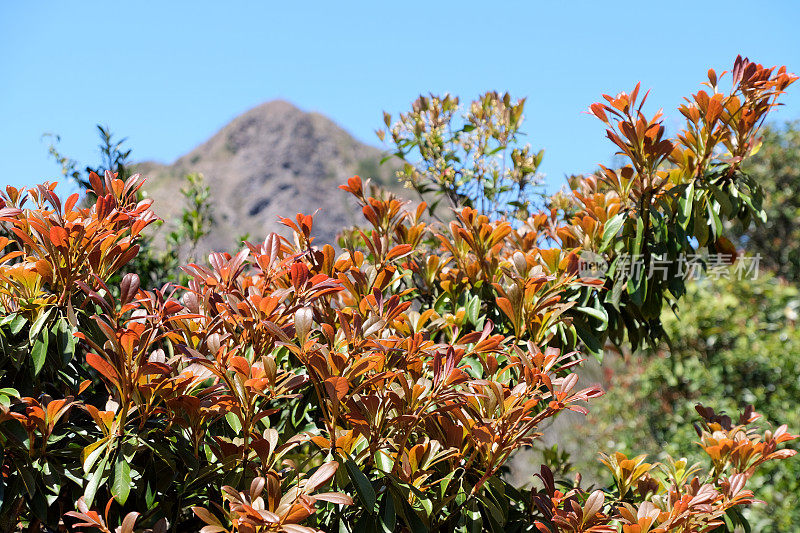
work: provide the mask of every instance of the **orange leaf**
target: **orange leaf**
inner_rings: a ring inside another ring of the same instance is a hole
[[[404,257],[410,254],[413,249],[411,245],[407,244],[401,244],[392,248],[387,255],[386,259],[389,261],[397,258]]]
[[[334,376],[325,380],[324,384],[326,391],[331,398],[339,401],[349,392],[349,383],[345,378],[338,376]]]
[[[501,297],[496,299],[496,303],[507,316],[513,321],[515,320],[515,315],[513,307],[510,301],[507,298]]]
[[[96,354],[92,353],[88,353],[86,356],[86,362],[98,372],[116,386],[119,377],[115,368],[103,358]]]
[[[590,107],[593,114],[598,118],[604,122],[609,122],[606,113],[604,112],[603,105],[599,103],[593,103]]]

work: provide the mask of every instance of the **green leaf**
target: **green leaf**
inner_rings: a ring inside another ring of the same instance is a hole
[[[33,343],[38,336],[53,309],[51,308],[37,318],[31,327],[29,334],[29,341]]]
[[[17,389],[8,387],[4,387],[6,388],[0,388],[0,395],[9,397],[18,398],[20,397],[20,394]]]
[[[625,286],[625,280],[619,275],[614,281],[612,288],[610,297],[606,301],[609,303],[618,311],[620,310],[620,306],[622,293]]]
[[[446,293],[442,293],[437,299],[434,303],[434,310],[440,315],[444,314],[446,307],[450,302],[449,295]]]
[[[578,311],[596,318],[602,322],[604,326],[608,324],[608,316],[606,312],[602,309],[598,309],[591,307],[577,307],[576,310]],[[597,330],[602,332],[606,327],[602,327]]]
[[[646,273],[644,270],[636,277],[629,277],[627,284],[627,291],[632,302],[638,306],[642,306],[644,304],[647,288],[647,278]]]
[[[709,214],[709,217],[713,224],[711,228],[712,230],[712,234],[715,239],[722,235],[723,231],[721,219],[719,217],[711,202],[707,203],[707,210]]]
[[[348,472],[350,478],[353,482],[355,486],[357,494],[363,503],[368,513],[373,513],[376,500],[376,494],[370,481],[353,460],[348,457],[345,462],[345,466]]]
[[[11,320],[10,329],[12,335],[16,335],[20,333],[28,321],[23,315],[16,315],[12,321]]]
[[[720,206],[720,213],[729,218],[733,213],[734,209],[730,199],[726,193],[718,187],[711,185],[710,189],[714,198]]]
[[[45,496],[41,490],[37,490],[37,491],[33,496],[30,501],[30,508],[36,518],[43,521],[47,519],[48,502]]]
[[[478,496],[478,500],[487,512],[487,517],[498,525],[504,523],[506,519],[505,515],[498,505],[498,504],[491,496],[490,491],[487,490]]]
[[[634,243],[633,248],[630,253],[631,257],[632,255],[631,260],[636,260],[641,253],[642,249],[644,234],[644,222],[642,218],[638,218],[636,221],[636,234]]]
[[[478,324],[480,307],[480,301],[479,297],[475,294],[468,302],[466,306],[466,310],[467,316],[471,324],[476,325]]]
[[[619,231],[622,227],[625,221],[625,217],[623,213],[619,213],[606,222],[599,251],[602,252],[606,250],[611,242],[616,236]]]
[[[4,405],[7,408],[11,406],[11,398],[19,398],[19,390],[7,387],[0,390],[0,404]]]
[[[146,486],[145,495],[145,503],[148,508],[153,507],[155,503],[157,492],[152,486],[149,481]]]
[[[700,216],[702,211],[700,203],[694,204],[694,216],[693,235],[697,238],[699,246],[705,246],[708,241],[709,228],[705,217]]]
[[[443,479],[439,482],[440,490],[440,498],[444,500],[447,490],[447,488],[452,480],[456,473],[456,470],[452,470],[452,471],[442,478]]]
[[[131,482],[130,467],[129,463],[122,458],[119,458],[115,465],[114,480],[111,489],[111,493],[120,504],[124,505],[129,495],[131,486]]]
[[[51,331],[54,335],[57,343],[57,348],[62,357],[62,362],[65,366],[71,361],[74,355],[76,343],[72,328],[67,319],[62,317],[58,319],[51,329]]]
[[[374,453],[374,458],[375,466],[381,471],[385,473],[390,473],[392,469],[393,465],[393,461],[390,455],[384,450],[379,449]]]
[[[353,527],[353,533],[377,533],[376,521],[374,519],[369,513],[363,513],[359,520],[355,524]]]
[[[688,226],[688,222],[691,218],[694,202],[694,180],[692,180],[689,185],[687,189],[685,197],[685,201],[683,205],[682,215],[685,222],[684,229]]]
[[[465,512],[467,531],[470,533],[479,533],[483,531],[483,523],[482,519],[481,514],[477,509],[474,501]]]
[[[381,503],[380,523],[382,530],[386,533],[391,533],[395,531],[396,525],[396,517],[395,504],[391,492],[387,491]]]
[[[92,470],[100,455],[106,452],[108,447],[111,444],[110,437],[105,437],[85,447],[82,453],[83,468],[85,473],[87,474]]]
[[[431,518],[433,511],[433,502],[428,498],[419,498],[418,501],[424,510],[427,516]]]
[[[38,375],[42,369],[46,360],[48,343],[49,341],[49,334],[46,333],[42,338],[38,338],[34,343],[31,351],[31,355],[33,363],[33,371],[34,377]]]
[[[578,336],[585,347],[599,362],[602,362],[603,356],[604,355],[603,344],[599,338],[594,334],[592,329],[584,325],[583,321],[575,320],[573,326]]]
[[[226,421],[233,431],[238,434],[242,427],[241,422],[234,412],[230,412],[225,415]]]
[[[36,479],[32,470],[30,466],[21,464],[16,464],[17,470],[19,472],[27,493],[29,497],[33,497],[36,491]]]
[[[96,470],[92,474],[86,487],[84,494],[84,499],[86,502],[87,506],[91,506],[98,489],[104,479],[106,467],[108,460],[108,455],[105,455]]]
[[[430,530],[428,529],[408,502],[404,502],[403,509],[403,515],[412,532],[415,533],[426,533]]]

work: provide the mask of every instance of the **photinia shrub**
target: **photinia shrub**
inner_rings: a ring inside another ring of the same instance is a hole
[[[607,340],[637,344],[658,334],[658,309],[681,295],[678,272],[659,283],[625,276],[620,266],[624,254],[658,254],[668,259],[702,247],[725,249],[724,222],[759,216],[757,187],[738,168],[755,146],[755,132],[777,97],[797,77],[738,58],[734,67],[732,92],[718,93],[716,73],[708,72],[713,95],[700,91],[681,108],[688,126],[676,139],[667,139],[659,115],[646,119],[636,89],[591,107],[631,165],[574,181],[572,191],[521,222],[459,202],[471,193],[450,189],[457,208],[447,222],[430,222],[425,202],[413,208],[396,197],[373,195],[358,176],[341,186],[362,209],[365,224],[344,233],[342,249],[314,242],[312,215],[282,219],[291,237],[272,234],[234,254],[214,253],[205,264],[184,265],[185,286],[142,287],[137,273],[127,272],[116,287],[107,282],[135,257],[142,230],[156,219],[148,202],[137,199],[142,178],[91,174],[91,200],[79,207],[77,196],[62,203],[48,184],[24,192],[7,187],[0,210],[5,235],[0,263],[2,374],[0,429],[3,459],[1,519],[3,530],[268,532],[341,531],[709,531],[745,523],[739,509],[755,500],[745,483],[763,463],[794,455],[781,445],[796,438],[784,425],[774,430],[756,427],[758,415],[749,409],[736,421],[699,406],[699,442],[709,459],[705,467],[678,460],[656,465],[615,452],[603,458],[613,477],[607,490],[557,480],[546,465],[538,475],[540,489],[519,489],[502,479],[511,454],[535,441],[544,422],[567,410],[586,413],[586,404],[603,394],[599,386],[578,387],[581,351],[597,352]],[[579,266],[584,252],[591,252],[608,266],[603,276],[582,277]],[[413,130],[425,158],[425,113]],[[485,106],[511,105],[504,99],[486,97]]]

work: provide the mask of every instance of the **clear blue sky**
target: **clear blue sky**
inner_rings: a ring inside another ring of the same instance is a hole
[[[372,130],[381,126],[382,110],[403,111],[420,92],[448,92],[470,98],[490,88],[528,97],[525,129],[533,146],[547,149],[542,168],[553,188],[560,185],[565,174],[592,170],[596,163],[609,163],[612,150],[599,121],[582,112],[602,94],[630,90],[638,79],[652,89],[650,111],[664,106],[671,129],[680,125],[675,109],[682,97],[698,89],[708,67],[728,70],[738,52],[766,65],[787,64],[792,72],[800,71],[800,2],[794,0],[763,2],[623,2],[500,2],[244,2],[240,1],[58,2],[3,0],[0,4],[0,184],[28,185],[58,176],[58,168],[48,157],[43,132],[60,133],[63,152],[87,164],[97,161],[95,123],[103,123],[129,138],[136,160],[172,161],[204,140],[238,114],[271,98],[285,98],[305,109],[325,113],[361,140],[378,145]],[[780,120],[800,118],[800,87],[793,87],[775,118]]]

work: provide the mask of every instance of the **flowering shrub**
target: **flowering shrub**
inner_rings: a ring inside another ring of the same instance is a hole
[[[543,422],[566,410],[586,412],[586,403],[602,395],[600,387],[578,387],[579,351],[627,335],[636,343],[648,338],[663,300],[680,296],[672,286],[627,279],[614,272],[622,251],[674,254],[688,247],[725,245],[721,222],[758,215],[757,190],[739,171],[740,161],[753,149],[755,128],[794,76],[738,59],[731,95],[718,96],[715,73],[708,73],[714,96],[700,92],[681,109],[689,124],[677,140],[666,139],[659,118],[644,118],[637,90],[591,106],[632,165],[580,180],[553,207],[518,224],[465,206],[446,224],[428,222],[424,202],[413,208],[396,198],[372,195],[359,177],[342,186],[361,207],[366,223],[346,233],[342,252],[314,242],[312,216],[282,219],[292,238],[272,234],[236,254],[212,253],[206,265],[185,265],[186,287],[142,288],[136,273],[125,273],[118,288],[106,282],[134,257],[141,230],[156,218],[147,202],[136,201],[141,178],[91,177],[93,202],[76,210],[77,196],[62,204],[48,184],[25,192],[7,188],[0,217],[8,232],[0,274],[3,296],[0,436],[3,448],[3,529],[53,530],[246,532],[335,530],[440,531],[708,531],[742,522],[740,507],[754,500],[745,483],[762,463],[794,454],[780,445],[795,438],[784,426],[773,431],[752,426],[758,415],[748,410],[737,422],[701,407],[700,445],[710,458],[706,470],[679,460],[657,466],[617,453],[605,457],[614,482],[606,491],[557,482],[546,465],[540,472],[541,490],[523,491],[503,481],[502,471],[512,453],[536,440]],[[586,279],[577,274],[580,252],[599,253],[611,266],[605,279]]]

